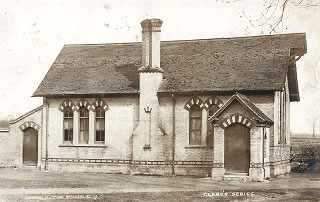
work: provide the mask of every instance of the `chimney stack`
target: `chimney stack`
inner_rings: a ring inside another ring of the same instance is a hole
[[[159,19],[151,18],[153,19],[148,19],[144,20],[141,22],[142,32],[142,67],[138,70],[141,72],[147,71],[148,72],[163,72],[163,71],[160,67],[160,37],[161,27],[163,22]]]
[[[141,22],[142,32],[142,62],[141,66],[138,70],[139,74],[139,122],[138,126],[134,132],[133,145],[133,152],[136,159],[141,160],[151,160],[151,153],[157,152],[156,146],[158,136],[161,132],[158,126],[159,110],[158,90],[162,82],[163,75],[163,71],[160,67],[160,36],[162,21],[159,19],[146,19]]]

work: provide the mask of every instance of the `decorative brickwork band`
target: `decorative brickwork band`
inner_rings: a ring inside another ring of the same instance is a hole
[[[211,105],[215,105],[219,108],[221,108],[223,105],[222,101],[218,98],[215,96],[211,96],[213,97],[209,97],[203,104],[203,108],[208,109]]]
[[[203,102],[200,98],[196,97],[192,97],[185,105],[184,108],[189,111],[190,111],[190,110],[193,105],[197,105],[202,109],[204,107]]]
[[[35,129],[35,130],[39,131],[41,127],[37,124],[32,121],[27,121],[29,122],[26,122],[20,125],[19,128],[22,132],[26,129],[30,127]]]
[[[81,107],[86,107],[89,111],[91,107],[91,106],[90,102],[85,99],[80,99],[82,100],[79,100],[77,104],[77,107],[78,111]]]
[[[63,112],[65,107],[69,107],[74,111],[78,110],[77,109],[77,106],[71,101],[68,99],[67,99],[63,101],[60,105],[58,109],[62,112]]]
[[[224,129],[228,127],[232,124],[235,123],[239,123],[244,125],[249,128],[251,128],[255,125],[254,124],[251,119],[244,115],[240,114],[232,114],[222,121],[221,122],[219,125],[220,125],[220,127],[224,128]]]
[[[85,159],[65,158],[48,158],[47,162],[56,162],[75,163],[97,163],[116,164],[123,164],[142,165],[170,165],[173,163],[170,161],[148,161],[138,160],[118,159]],[[176,165],[183,165],[202,166],[213,166],[213,165],[212,161],[174,161],[175,166]],[[43,162],[46,159],[42,159]]]
[[[224,164],[222,163],[213,163],[213,167],[216,168],[224,168]]]
[[[105,101],[101,99],[97,99],[94,103],[93,101],[92,108],[94,109],[100,106],[101,107],[106,111],[109,110],[109,107]]]
[[[250,163],[250,168],[262,168],[262,166],[263,168],[262,163]]]

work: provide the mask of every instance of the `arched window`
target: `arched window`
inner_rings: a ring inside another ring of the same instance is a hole
[[[88,143],[89,137],[89,112],[87,108],[85,107],[80,107],[80,114],[79,119],[80,123],[80,127],[79,142],[82,143]]]
[[[72,142],[73,138],[73,112],[71,108],[72,107],[66,107],[63,109],[64,117],[64,141],[68,142]]]
[[[189,144],[192,145],[201,145],[201,137],[202,119],[202,113],[200,107],[197,105],[192,105],[190,109],[189,116]]]
[[[95,128],[95,135],[96,133],[95,140],[97,142],[104,142],[105,140],[105,110],[101,107],[100,106],[95,109],[95,121],[96,119]]]
[[[206,142],[207,146],[213,146],[214,129],[213,125],[211,124],[213,123],[208,122],[207,129],[207,137]],[[208,117],[211,117],[219,108],[215,105],[211,105],[208,110]]]

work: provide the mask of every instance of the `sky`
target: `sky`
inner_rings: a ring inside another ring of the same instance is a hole
[[[9,119],[15,118],[41,105],[43,99],[31,96],[42,80],[62,48],[64,44],[87,44],[141,41],[141,30],[140,23],[143,19],[152,18],[159,18],[163,20],[161,40],[179,40],[264,35],[268,35],[279,18],[284,0],[279,0],[279,5],[276,4],[277,0],[204,0],[200,1],[188,0],[155,0],[133,0],[129,1],[119,0],[57,0],[53,1],[37,0],[0,0],[0,100],[0,119]],[[299,0],[289,0],[283,15],[283,19],[272,33],[272,34],[305,32],[307,36],[308,53],[297,62],[299,88],[301,101],[291,104],[291,133],[312,133],[315,122],[315,133],[320,134],[320,102],[320,6],[308,7],[303,4],[298,5]],[[310,0],[305,0],[302,2],[310,2]]]

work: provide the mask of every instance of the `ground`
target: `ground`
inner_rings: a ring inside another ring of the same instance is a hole
[[[43,172],[32,169],[24,169],[0,168],[0,201],[43,201],[47,200],[52,201],[126,201],[193,201],[234,200],[251,200],[255,201],[272,200],[286,200],[290,201],[299,200],[320,200],[320,174],[292,174],[270,179],[269,181],[261,182],[225,181],[213,181],[209,178],[180,177],[134,176],[118,174],[88,173],[69,173]]]

